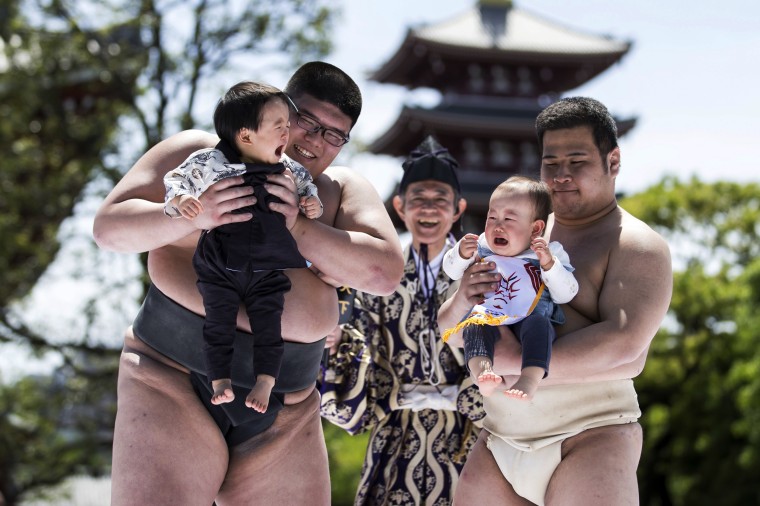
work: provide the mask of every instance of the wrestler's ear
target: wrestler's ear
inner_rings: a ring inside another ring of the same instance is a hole
[[[610,151],[607,156],[607,162],[611,176],[614,178],[618,176],[621,164],[621,153],[619,147],[616,147]]]
[[[398,195],[395,195],[392,200],[392,204],[401,221],[404,221],[405,218],[404,205],[402,198]]]
[[[544,220],[539,219],[534,221],[532,226],[531,233],[531,238],[539,237],[543,235],[543,231],[545,230],[546,224]]]

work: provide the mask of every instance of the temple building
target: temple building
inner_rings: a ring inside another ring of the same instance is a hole
[[[433,108],[404,105],[398,117],[386,132],[368,146],[371,153],[404,157],[431,133],[460,163],[459,176],[469,206],[463,224],[465,231],[482,230],[491,190],[510,175],[518,173],[538,178],[540,162],[535,133],[535,118],[543,108],[606,70],[621,59],[631,49],[631,42],[582,32],[517,7],[509,0],[479,0],[473,8],[443,22],[409,29],[400,47],[384,64],[370,75],[369,79],[382,83],[393,83],[410,89],[431,88],[441,93],[441,101]],[[635,125],[636,118],[617,119],[619,135],[623,135]]]

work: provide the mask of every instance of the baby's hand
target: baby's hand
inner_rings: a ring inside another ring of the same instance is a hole
[[[204,209],[200,201],[192,195],[185,194],[178,197],[178,200],[176,206],[182,216],[187,219],[192,220],[202,213]]]
[[[542,237],[536,237],[531,242],[531,248],[536,254],[542,269],[546,271],[550,270],[554,264],[554,260],[547,243],[546,239]]]
[[[477,250],[477,246],[478,236],[474,234],[466,234],[460,242],[459,253],[460,257],[464,259],[470,259]]]
[[[299,207],[302,212],[306,217],[310,219],[314,219],[319,218],[322,214],[323,210],[323,206],[321,202],[318,197],[314,196],[305,196],[300,198]]]

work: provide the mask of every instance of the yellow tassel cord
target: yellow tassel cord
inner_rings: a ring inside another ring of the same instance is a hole
[[[540,299],[546,285],[542,282],[532,303],[526,315],[526,316],[531,314],[535,308]]]
[[[497,317],[490,315],[479,313],[473,315],[462,321],[454,327],[446,330],[441,337],[445,343],[451,335],[461,330],[465,327],[471,325],[499,325],[511,317],[507,315]]]
[[[509,316],[505,315],[497,317],[492,315],[480,313],[475,313],[470,316],[456,325],[455,327],[445,330],[442,335],[442,340],[446,343],[451,335],[458,332],[468,325],[487,325],[496,326],[511,318],[516,319],[520,317],[516,315]],[[546,286],[542,283],[538,291],[530,308],[525,316],[530,315],[539,301],[545,287]]]

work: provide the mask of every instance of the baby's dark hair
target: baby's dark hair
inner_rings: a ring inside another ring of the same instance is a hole
[[[254,131],[258,131],[264,106],[270,101],[276,99],[282,100],[287,106],[290,102],[284,92],[271,85],[249,81],[243,81],[231,87],[218,102],[213,117],[216,133],[222,139],[228,142],[231,146],[235,146],[235,138],[240,129],[247,128]]]
[[[329,103],[337,107],[344,114],[350,118],[352,127],[356,124],[362,108],[362,97],[358,85],[344,72],[339,68],[325,62],[313,61],[304,64],[295,72],[285,87],[285,91],[297,102],[302,95],[307,94],[318,100]]]
[[[494,192],[514,193],[527,195],[534,202],[534,220],[539,220],[547,221],[550,213],[552,212],[551,198],[548,186],[541,181],[531,178],[523,176],[515,175],[498,185]]]
[[[603,160],[609,152],[618,146],[617,139],[617,125],[607,108],[600,102],[594,99],[586,97],[569,97],[560,100],[546,107],[538,116],[536,122],[536,127],[539,149],[539,153],[543,153],[543,139],[546,131],[575,128],[581,126],[587,126],[591,128],[595,144]]]

